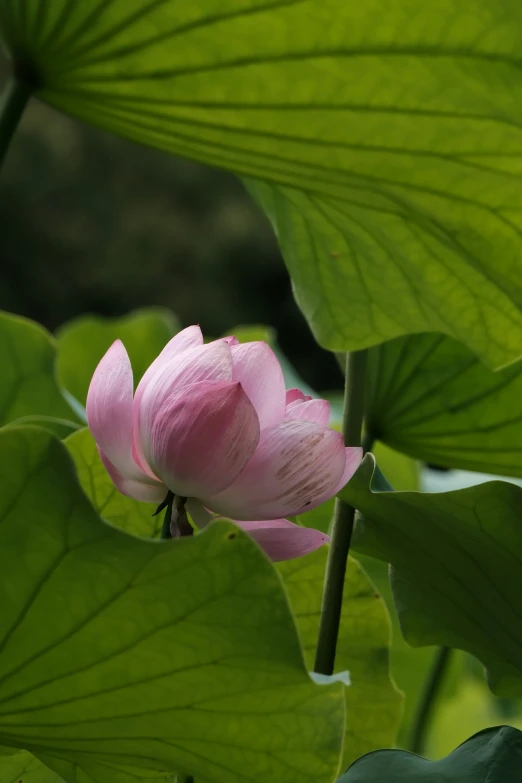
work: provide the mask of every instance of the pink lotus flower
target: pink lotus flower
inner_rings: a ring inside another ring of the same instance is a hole
[[[329,539],[319,531],[301,527],[283,519],[312,509],[336,494],[355,472],[363,455],[360,448],[345,448],[341,434],[329,428],[329,402],[304,396],[297,388],[286,392],[281,367],[271,348],[264,342],[239,344],[233,336],[205,344],[199,326],[190,326],[175,336],[144,374],[133,396],[133,376],[129,357],[121,341],[116,341],[102,358],[92,378],[87,399],[87,420],[109,475],[120,493],[139,500],[161,503],[169,490],[178,497],[187,498],[186,508],[199,528],[210,522],[212,512],[231,519],[250,533],[273,560],[286,559],[306,554]]]

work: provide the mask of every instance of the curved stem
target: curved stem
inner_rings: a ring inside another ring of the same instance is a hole
[[[426,740],[436,704],[451,657],[452,648],[441,647],[436,652],[432,667],[427,677],[412,728],[409,749],[412,753],[422,754],[426,745]]]
[[[0,165],[3,163],[11,141],[32,92],[31,86],[25,82],[13,76],[7,84],[0,100]]]
[[[332,533],[326,570],[317,649],[315,663],[315,672],[329,675],[333,673],[340,622],[346,568],[354,523],[355,509],[336,497]],[[344,441],[347,446],[361,446],[361,432],[364,413],[365,391],[364,387],[367,358],[367,351],[359,351],[347,354],[346,367],[343,424]]]

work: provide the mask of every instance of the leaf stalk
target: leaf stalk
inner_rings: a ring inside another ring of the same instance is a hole
[[[355,513],[355,508],[336,497],[331,540],[326,569],[318,641],[314,668],[316,672],[328,675],[333,674],[340,623],[345,576],[353,529]],[[348,353],[346,359],[345,389],[343,419],[343,434],[345,446],[360,446],[365,404],[365,383],[367,359],[367,350]]]

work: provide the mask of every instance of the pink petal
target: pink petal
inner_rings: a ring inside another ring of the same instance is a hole
[[[176,389],[164,399],[155,412],[150,430],[141,430],[142,444],[147,462],[155,473],[177,495],[198,498],[220,492],[232,483],[254,453],[259,439],[259,423],[255,409],[239,383],[205,381]]]
[[[294,524],[284,518],[275,520],[244,522],[236,521],[237,525],[250,534],[267,555],[274,561],[288,560],[308,554],[329,541],[329,537],[322,532],[309,528],[304,528]]]
[[[144,388],[155,372],[163,365],[174,357],[179,355],[190,349],[203,345],[203,336],[199,325],[194,325],[184,329],[177,334],[170,340],[147,370],[140,382],[137,388]]]
[[[330,419],[330,405],[328,401],[320,399],[313,399],[306,401],[296,401],[287,405],[285,413],[285,419],[300,420],[305,421],[314,422],[322,426],[327,427]]]
[[[342,434],[309,422],[287,420],[262,432],[258,447],[246,467],[229,487],[218,495],[211,497],[199,496],[205,506],[215,512],[233,519],[254,520],[267,520],[296,515],[312,509],[334,495],[345,469],[346,457]]]
[[[136,389],[133,417],[134,422],[133,425],[134,433],[132,450],[133,458],[143,471],[149,474],[151,472],[144,459],[139,441],[136,437],[136,411],[139,407],[139,403],[147,386],[156,373],[166,364],[170,362],[172,359],[190,349],[203,345],[203,336],[199,325],[192,325],[182,330],[170,340],[144,374]]]
[[[357,470],[363,458],[363,449],[358,447],[345,447],[346,459],[345,469],[335,489],[333,494],[337,494],[348,482]]]
[[[310,396],[306,395],[300,390],[296,388],[294,388],[286,391],[286,403],[287,407],[290,403],[297,401],[304,402],[312,399]]]
[[[283,421],[285,408],[285,387],[283,375],[279,362],[273,351],[266,343],[259,341],[234,345],[231,349],[233,365],[233,380],[240,382],[255,408],[258,414],[261,430]]]
[[[163,501],[167,493],[167,487],[158,481],[147,481],[145,475],[143,481],[127,478],[113,465],[105,454],[99,448],[98,450],[102,461],[109,475],[117,489],[121,494],[140,501],[159,503]]]
[[[219,339],[223,339],[229,346],[234,346],[239,344],[239,342],[235,336],[228,336]]]
[[[178,392],[182,387],[202,381],[232,381],[232,359],[229,346],[223,341],[218,341],[205,345],[201,345],[178,354],[159,364],[155,373],[151,375],[144,387],[140,384],[136,392],[133,408],[133,455],[136,462],[145,470],[147,463],[143,448],[144,439],[149,439],[155,417],[172,395]]]
[[[131,457],[132,436],[133,372],[127,352],[121,340],[116,340],[99,363],[93,375],[88,392],[86,406],[88,425],[96,442],[104,453],[122,474],[134,477],[141,473]]]

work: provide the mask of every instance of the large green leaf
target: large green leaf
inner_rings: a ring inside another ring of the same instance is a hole
[[[61,775],[57,783],[62,783],[62,779],[76,783],[179,783],[186,778],[179,778],[176,774],[158,772],[128,765],[116,765],[97,760],[83,758],[79,764],[65,761],[44,753],[39,755],[46,763],[48,767]]]
[[[23,751],[9,756],[4,756],[0,755],[0,783],[63,783],[63,781],[57,774],[46,767],[30,753]]]
[[[26,751],[20,751],[10,755],[9,758],[0,758],[0,783],[64,783],[64,779],[56,774],[58,771],[75,783],[179,783],[170,773],[166,774],[135,768],[122,768],[95,762],[83,760],[81,766],[42,754],[47,762],[48,766]]]
[[[230,523],[215,523],[199,536],[172,542],[140,540],[102,522],[79,487],[71,459],[60,442],[44,430],[11,427],[0,432],[0,554],[0,744],[25,748],[43,758],[56,757],[66,770],[68,764],[183,772],[210,783],[331,781],[338,768],[344,724],[343,685],[316,685],[307,673],[295,627],[278,574],[253,541]]]
[[[368,374],[367,427],[373,435],[399,451],[424,460],[445,466],[522,477],[522,361],[498,373],[491,372],[466,348],[453,340],[439,335],[424,334],[394,340],[370,351]]]
[[[400,717],[402,699],[390,681],[388,651],[390,636],[390,626],[386,609],[371,583],[354,560],[349,561],[344,592],[340,634],[336,657],[336,671],[350,670],[351,686],[345,690],[347,719],[343,758],[343,769],[361,755],[379,747],[394,744]],[[298,625],[307,663],[312,669],[317,641],[327,550],[323,547],[307,557],[281,563],[278,567],[283,578]]]
[[[54,340],[44,328],[29,320],[0,311],[0,354],[1,358],[0,409],[0,425],[25,417],[36,415],[69,420],[75,418],[60,389],[55,377],[56,344]]]
[[[102,518],[129,533],[144,537],[157,537],[161,531],[162,523],[162,515],[153,516],[155,509],[154,504],[137,501],[122,495],[117,491],[102,462],[95,442],[89,430],[85,428],[65,439],[65,444],[73,457],[81,486],[93,505],[95,509]]]
[[[407,641],[413,646],[436,645],[455,647],[471,652],[488,667],[490,684],[499,695],[522,697],[522,626],[520,622],[518,598],[522,592],[522,539],[520,528],[522,488],[506,482],[494,481],[467,489],[438,494],[385,491],[374,473],[374,458],[368,454],[351,482],[341,491],[341,496],[361,511],[363,517],[357,522],[353,543],[354,549],[390,563],[394,568],[392,584],[402,630]]]
[[[339,783],[520,783],[522,767],[522,733],[514,728],[505,726],[485,730],[474,736],[445,758],[438,761],[429,761],[418,756],[404,751],[390,750],[383,750],[372,753],[359,760],[340,778]]]
[[[58,332],[57,336],[59,348],[58,363],[59,378],[64,387],[78,400],[85,404],[88,387],[97,364],[113,342],[117,339],[122,339],[129,354],[133,368],[135,382],[137,382],[171,337],[177,332],[179,327],[176,319],[170,311],[159,308],[150,308],[132,312],[120,318],[106,318],[99,316],[82,316],[64,325]]]
[[[522,289],[519,267],[522,243],[521,92],[522,7],[517,0],[438,0],[422,4],[415,0],[365,0],[183,0],[5,0],[0,6],[0,33],[18,61],[18,72],[36,73],[39,97],[64,111],[123,136],[244,175],[274,223],[303,310],[321,344],[334,350],[362,348],[405,333],[440,330],[461,340],[496,367],[518,359],[522,344]]]

